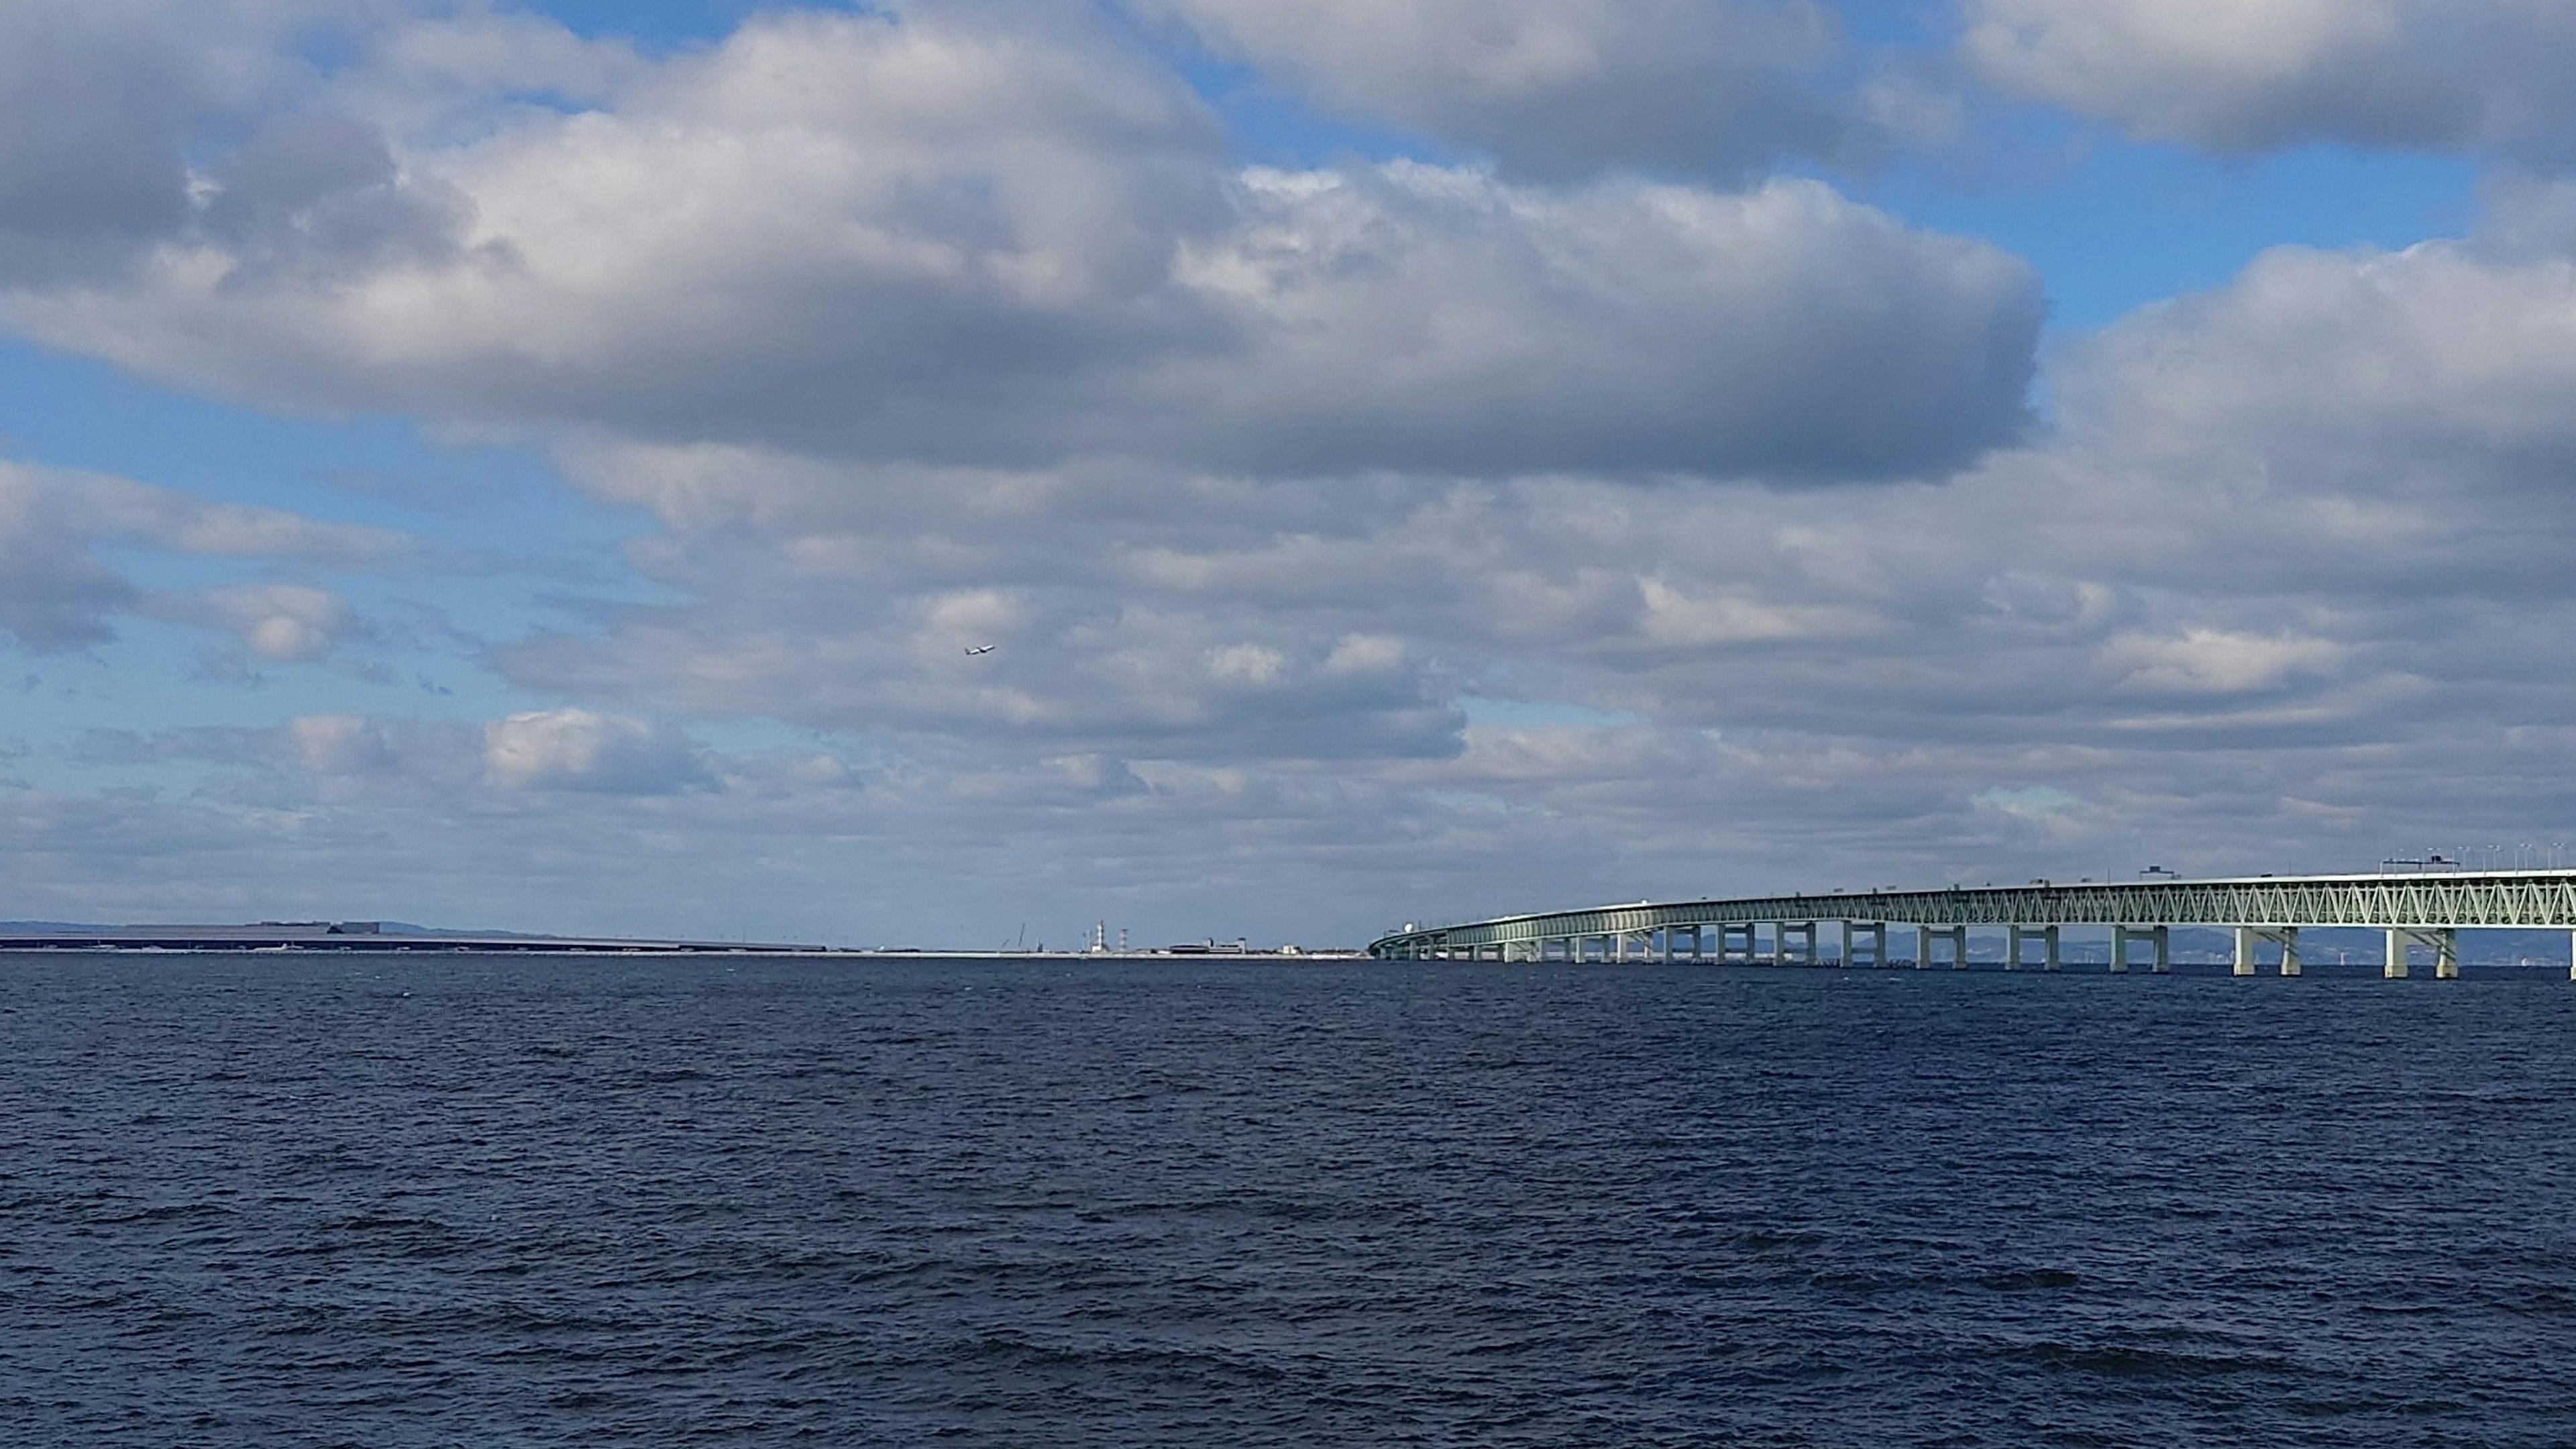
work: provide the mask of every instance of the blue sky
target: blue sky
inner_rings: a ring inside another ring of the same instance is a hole
[[[1150,0],[1088,8],[974,0],[819,10],[731,3],[37,3],[1,21],[0,316],[0,835],[15,892],[0,916],[100,919],[370,916],[470,925],[974,945],[1018,926],[1351,942],[1395,921],[1641,895],[2132,870],[2356,868],[2394,852],[2567,837],[2563,494],[2576,340],[2564,134],[2576,24],[2520,4],[2259,0],[2206,24],[2145,0],[1928,0],[1907,4]]]

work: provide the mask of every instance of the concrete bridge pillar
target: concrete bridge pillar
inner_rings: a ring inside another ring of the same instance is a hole
[[[1915,965],[1918,970],[1930,969],[1932,963],[1931,956],[1932,928],[1925,925],[1917,925],[1916,930],[1917,939],[1915,957]],[[2571,976],[2576,976],[2576,964],[2571,964]],[[2572,957],[2571,961],[2576,961],[2576,957]]]
[[[2115,925],[2113,937],[2109,970],[2113,974],[2127,974],[2130,968],[2129,948],[2135,942],[2149,938],[2150,934],[2147,930]]]
[[[1796,923],[1781,923],[1775,926],[1775,957],[1778,964],[1812,966],[1817,963],[1818,922],[1808,921]]]
[[[2159,925],[2153,928],[2153,960],[2152,971],[2156,974],[2170,973],[2169,926]]]
[[[1968,930],[1965,925],[1948,927],[1945,932],[1950,938],[1952,953],[1952,969],[1958,971],[1970,970],[1968,946]]]
[[[1888,928],[1884,922],[1858,923],[1846,920],[1842,923],[1843,949],[1843,965],[1848,969],[1861,964],[1861,942],[1866,941],[1867,965],[1872,968],[1885,968],[1888,963]]]
[[[2457,979],[2459,975],[2456,928],[2445,927],[2438,932],[2435,943],[2436,953],[2436,979]]]
[[[2408,977],[2410,971],[2409,952],[2411,944],[2411,933],[2402,929],[2390,928],[2384,931],[2385,947],[2383,974],[2384,979],[2402,979]]]
[[[2268,928],[2241,926],[2236,928],[2235,976],[2250,976],[2258,974],[2255,962],[2255,951],[2260,943],[2266,941],[2277,943],[2281,950],[2279,973],[2284,976],[2302,975],[2297,927]]]
[[[2019,925],[2008,925],[2004,966],[2007,971],[2019,971],[2024,964],[2024,945],[2033,930]],[[2060,970],[2060,928],[2054,924],[2036,928],[2035,932],[2043,943],[2042,970],[2054,972]]]

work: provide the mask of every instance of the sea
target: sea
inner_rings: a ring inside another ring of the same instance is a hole
[[[1484,963],[103,955],[0,956],[0,1444],[146,1446],[962,1445],[2561,1446],[2576,1444],[2576,987],[2560,971],[2392,981],[2320,970],[2299,978]]]

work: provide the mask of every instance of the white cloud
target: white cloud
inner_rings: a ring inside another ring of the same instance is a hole
[[[2566,253],[2507,252],[2482,243],[2435,241],[2397,252],[2276,249],[2257,257],[2229,289],[2147,310],[2114,328],[2086,360],[2057,381],[2067,408],[2079,417],[2116,416],[2122,444],[2152,457],[2207,453],[2211,432],[2262,454],[2269,467],[2296,471],[2321,500],[2382,498],[2410,472],[2460,475],[2460,481],[2527,473],[2535,461],[2576,451],[2576,419],[2561,403],[2576,386],[2576,262]]]
[[[2107,642],[2102,655],[2124,688],[2150,692],[2231,694],[2276,688],[2299,675],[2327,673],[2350,652],[2333,641],[2289,635],[2267,636],[2196,627],[2171,638],[2127,633]]]
[[[332,776],[376,773],[395,768],[398,751],[380,722],[358,715],[336,714],[299,717],[289,722],[285,730],[296,762],[315,775]]]
[[[325,590],[299,585],[263,584],[213,587],[202,592],[202,605],[218,623],[236,634],[249,654],[272,663],[310,662],[326,657],[355,633],[358,619],[345,600]]]
[[[1989,80],[2008,89],[2116,123],[2136,134],[2235,151],[2326,141],[2426,149],[2470,149],[2552,165],[2576,158],[2576,107],[2563,80],[2576,57],[2576,12],[2553,0],[1966,0],[1965,54]]]
[[[703,783],[708,777],[702,747],[680,731],[638,720],[575,708],[516,713],[484,727],[484,766],[489,782],[504,789],[569,789],[621,794],[663,794]]]

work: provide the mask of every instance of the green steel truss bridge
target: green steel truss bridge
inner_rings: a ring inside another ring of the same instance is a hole
[[[1819,926],[1838,927],[1843,966],[1888,966],[1890,928],[1914,929],[1914,966],[1968,968],[1970,927],[2003,928],[2003,969],[2058,969],[2060,929],[2071,925],[2112,931],[2111,970],[2126,971],[2140,954],[2154,972],[2170,969],[2169,929],[2178,925],[2233,928],[2236,974],[2256,975],[2263,955],[2285,975],[2301,974],[2300,929],[2361,926],[2385,932],[2384,974],[2405,976],[2415,948],[2425,948],[2439,977],[2457,976],[2457,931],[2478,928],[2561,928],[2576,933],[2576,870],[2518,870],[2058,884],[1914,891],[1873,891],[1625,905],[1509,917],[1391,933],[1370,945],[1374,958],[1519,961],[1666,960],[1817,964]],[[2571,979],[2576,979],[2576,935],[2571,935]]]

